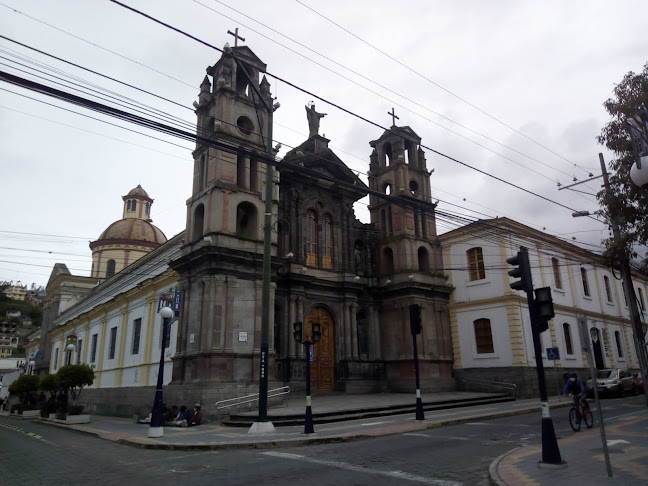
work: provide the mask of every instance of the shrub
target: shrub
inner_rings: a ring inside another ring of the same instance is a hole
[[[84,405],[71,405],[69,406],[68,407],[68,415],[80,415],[82,414],[84,409]]]
[[[19,395],[25,403],[31,395],[39,389],[40,379],[37,375],[23,374],[16,379],[9,387],[9,393]]]

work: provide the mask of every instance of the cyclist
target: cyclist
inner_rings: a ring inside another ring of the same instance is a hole
[[[586,389],[585,385],[575,372],[572,372],[564,386],[563,393],[565,395],[572,394],[577,411],[578,409],[579,400],[583,406],[585,411],[589,410],[589,405],[586,399]],[[578,419],[578,423],[580,423],[581,418],[579,413]]]

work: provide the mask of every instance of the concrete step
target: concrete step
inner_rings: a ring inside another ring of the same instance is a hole
[[[414,398],[411,404],[395,405],[380,407],[364,407],[360,409],[343,409],[332,411],[317,412],[317,404],[314,398],[313,403],[313,423],[318,424],[329,423],[410,413],[416,413],[416,403]],[[423,403],[423,411],[429,411],[440,410],[514,401],[516,398],[503,394],[486,397],[459,399]],[[281,414],[274,410],[268,417],[274,426],[291,426],[304,424],[305,405],[304,410],[296,413]],[[221,422],[224,426],[249,427],[258,418],[255,413],[248,412],[244,414],[234,414]]]

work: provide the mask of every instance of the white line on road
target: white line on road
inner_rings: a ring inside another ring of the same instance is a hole
[[[369,426],[381,424],[385,423],[385,421],[378,421],[380,422],[363,423],[359,424],[362,426]]]
[[[412,436],[423,437],[431,439],[438,439],[461,440],[466,441],[470,440],[469,438],[456,436],[446,436],[432,435],[421,433],[405,433],[401,435]]]
[[[401,471],[386,471],[358,466],[343,462],[324,460],[314,458],[296,454],[277,452],[272,451],[260,453],[271,456],[329,466],[352,471],[357,472],[382,475],[396,478],[406,480],[441,486],[461,486],[460,482],[442,480],[418,476]]]

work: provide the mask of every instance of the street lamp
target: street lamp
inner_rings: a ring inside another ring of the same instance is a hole
[[[313,420],[311,406],[310,375],[310,363],[313,358],[313,345],[320,341],[321,337],[321,325],[318,323],[312,323],[312,341],[308,340],[303,341],[303,326],[302,322],[295,322],[293,325],[294,329],[294,333],[293,333],[295,341],[304,345],[305,349],[306,375],[306,401],[305,424],[304,434],[314,434]]]
[[[163,320],[162,340],[160,354],[160,359],[157,383],[155,397],[153,407],[151,414],[151,421],[147,437],[156,438],[165,436],[163,430],[165,422],[163,411],[163,385],[164,363],[165,357],[164,353],[166,345],[168,329],[170,320],[174,317],[175,313],[170,307],[162,307],[159,312]]]

